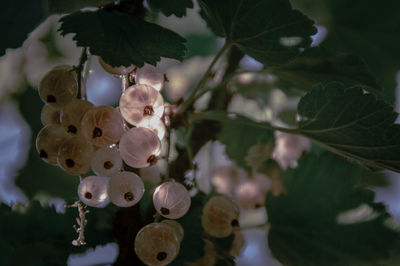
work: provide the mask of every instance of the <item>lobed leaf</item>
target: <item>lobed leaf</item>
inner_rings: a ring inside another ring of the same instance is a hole
[[[62,24],[59,30],[62,35],[72,33],[78,46],[89,47],[91,53],[101,57],[107,62],[113,66],[125,66],[134,65],[141,67],[146,63],[154,65],[163,57],[182,60],[185,54],[186,48],[184,44],[186,40],[176,33],[153,23],[140,20],[126,14],[98,10],[90,12],[77,12],[63,17],[59,20]]]
[[[293,10],[288,0],[273,0],[269,1],[261,0],[221,0],[217,1],[211,0],[198,0],[201,10],[200,14],[207,22],[216,35],[226,38],[228,42],[237,46],[245,53],[266,65],[271,66],[283,64],[294,58],[300,52],[300,48],[306,48],[311,44],[311,40],[310,36],[316,33],[316,29],[313,25],[314,23],[299,11]]]
[[[163,14],[167,16],[170,16],[174,14],[174,15],[178,17],[182,17],[186,15],[186,9],[189,8],[193,8],[193,4],[192,0],[175,0],[171,1],[159,0],[149,0],[147,1],[151,8],[156,9],[160,9]]]

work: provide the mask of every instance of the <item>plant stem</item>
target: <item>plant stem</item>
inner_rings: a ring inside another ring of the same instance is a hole
[[[78,66],[75,67],[75,69],[77,73],[78,91],[79,93],[80,91],[80,98],[84,100],[86,99],[86,86],[82,86],[82,73],[84,70],[86,60],[87,62],[88,57],[87,53],[87,49],[88,48],[84,47],[80,56]]]
[[[223,54],[230,46],[230,42],[226,42],[224,45],[216,55],[210,64],[206,71],[197,85],[191,92],[191,93],[188,97],[183,103],[177,113],[177,115],[180,115],[184,113],[187,109],[191,107],[198,97],[196,97],[197,92],[202,89],[205,85],[211,73],[212,69]]]
[[[171,142],[171,125],[167,126],[167,145],[168,145],[166,157],[166,163],[167,163],[165,176],[162,181],[164,182],[170,178],[170,164],[169,157],[170,159]]]
[[[121,77],[122,85],[122,93],[126,92],[125,91],[129,86],[129,74],[127,74],[119,76]]]

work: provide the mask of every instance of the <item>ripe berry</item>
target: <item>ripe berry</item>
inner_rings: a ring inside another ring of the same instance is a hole
[[[41,112],[41,121],[44,126],[52,124],[59,124],[61,123],[60,118],[60,110],[54,108],[49,105],[44,105]]]
[[[171,182],[166,182],[157,187],[153,195],[153,203],[156,210],[159,213],[163,216],[170,219],[177,219],[181,217],[186,214],[190,207],[191,202],[191,198],[189,193],[185,187],[181,184],[174,181],[169,181]]]
[[[38,152],[40,157],[46,162],[50,164],[57,164],[57,159],[59,147],[66,141],[71,137],[63,129],[60,125],[55,124],[51,124],[44,127],[38,134],[36,140],[36,148]]]
[[[111,202],[120,207],[129,207],[134,205],[138,203],[142,197],[145,191],[144,184],[140,177],[134,173],[130,172],[122,172],[116,174],[112,176],[109,182],[108,194],[110,198]]]
[[[136,71],[136,73],[135,80],[137,84],[149,85],[156,89],[157,91],[161,91],[165,78],[164,73],[157,68],[153,66],[146,64],[141,68]]]
[[[120,102],[120,110],[122,115],[125,120],[131,124],[136,126],[144,120],[150,119],[155,116],[161,118],[163,114],[164,110],[164,103],[162,95],[158,91],[152,87],[147,85],[135,85],[130,87],[125,91],[121,97]]]
[[[101,147],[108,146],[117,143],[121,137],[124,132],[123,120],[120,114],[117,110],[110,106],[96,106],[85,113],[82,119],[81,123],[82,133],[85,138],[94,145]]]
[[[162,265],[166,265],[172,262],[175,258],[179,252],[180,247],[180,243],[172,228],[168,225],[164,223],[152,223],[147,225],[140,230],[136,236],[135,241],[135,251],[137,255],[141,261],[148,265],[152,265],[157,266]]]
[[[156,163],[157,161],[157,157],[161,151],[161,143],[157,136],[151,130],[144,128],[131,128],[123,135],[120,141],[119,146],[120,153],[121,157],[126,163],[132,167],[139,168],[147,167]]]
[[[168,220],[164,220],[160,223],[164,223],[170,226],[174,231],[180,243],[183,239],[184,235],[184,231],[182,226],[181,225],[181,224],[174,220],[170,220],[166,219]]]
[[[90,170],[90,164],[93,153],[93,148],[82,136],[76,136],[69,139],[62,144],[59,149],[58,156],[58,162],[61,168],[65,171],[72,174],[83,174]]]
[[[204,205],[201,219],[202,225],[206,233],[213,237],[220,238],[224,238],[228,236],[232,233],[235,228],[239,226],[238,217],[239,219],[239,211],[238,207],[234,204],[232,200],[227,197],[223,196],[214,196]]]
[[[60,108],[77,96],[78,86],[76,78],[76,74],[73,70],[71,66],[63,65],[54,68],[45,75],[42,79],[39,86],[39,94],[42,100],[46,103],[50,105],[55,108]]]
[[[61,123],[67,132],[71,134],[76,135],[81,132],[81,121],[83,117],[87,111],[93,108],[93,104],[88,101],[84,100],[77,99],[73,99],[61,109]]]
[[[109,177],[114,174],[118,172],[121,169],[122,165],[122,160],[119,153],[116,149],[112,149],[108,147],[102,147],[94,152],[93,156],[91,160],[91,165],[92,169],[96,174],[100,176]]]
[[[105,182],[103,177],[95,176],[88,176],[81,181],[78,187],[78,195],[80,200],[85,204],[89,206],[96,207],[102,204],[108,199],[107,190],[107,183]]]
[[[116,67],[114,67],[107,63],[100,57],[98,57],[98,61],[102,68],[107,72],[111,74],[118,75],[123,75],[131,73],[134,69],[136,67],[132,65],[127,67],[122,66]]]

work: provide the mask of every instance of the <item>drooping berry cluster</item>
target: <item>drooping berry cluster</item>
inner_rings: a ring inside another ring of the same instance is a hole
[[[82,176],[91,170],[96,174],[82,178],[77,191],[80,201],[88,206],[97,207],[103,206],[109,201],[120,207],[129,207],[139,203],[145,191],[144,183],[138,175],[123,168],[123,162],[134,168],[142,168],[155,165],[161,152],[161,144],[166,134],[166,121],[163,98],[160,92],[167,77],[155,68],[147,65],[139,69],[132,67],[112,67],[99,58],[100,65],[111,74],[130,77],[131,85],[125,86],[117,108],[103,105],[95,106],[87,100],[78,98],[78,81],[75,69],[69,66],[56,67],[46,74],[40,83],[39,92],[41,98],[46,104],[42,110],[41,119],[44,127],[39,133],[36,140],[36,147],[40,157],[49,164],[57,165],[68,173]],[[191,197],[185,186],[173,180],[166,180],[156,188],[153,194],[153,204],[158,214],[168,220],[149,224],[142,228],[135,238],[135,250],[139,258],[148,265],[167,265],[177,256],[183,236],[183,229],[179,223],[170,219],[178,219],[187,213],[191,204]],[[234,203],[225,197],[214,197],[205,205],[201,219],[206,233],[214,237],[227,237],[238,224],[238,210]]]

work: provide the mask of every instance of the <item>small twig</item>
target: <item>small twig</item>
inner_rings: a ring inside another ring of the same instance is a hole
[[[79,246],[86,245],[84,231],[87,224],[87,220],[85,216],[90,212],[86,209],[86,205],[84,205],[81,201],[77,201],[70,205],[65,205],[66,208],[78,208],[79,216],[80,217],[76,217],[76,219],[77,225],[73,225],[73,227],[78,234],[78,238],[72,241],[72,245],[77,246]]]
[[[167,145],[168,145],[166,157],[166,163],[167,163],[165,176],[162,178],[162,182],[164,182],[170,178],[170,159],[171,141],[171,127],[169,124],[167,127]]]
[[[84,86],[82,86],[82,72],[84,71],[86,60],[87,62],[88,57],[87,53],[87,49],[85,46],[82,51],[81,55],[79,59],[79,64],[76,66],[74,66],[74,69],[77,73],[78,91],[80,94],[80,98],[84,100],[85,98],[86,100],[86,87]]]
[[[125,91],[129,86],[129,74],[124,74],[126,75],[121,75],[122,87],[122,93],[126,92]]]
[[[226,42],[224,45],[216,55],[210,64],[208,68],[197,85],[191,92],[191,93],[188,97],[182,104],[179,109],[177,113],[177,115],[181,115],[186,112],[185,111],[191,107],[196,100],[197,99],[196,95],[206,84],[209,78],[212,71],[212,69],[219,59],[230,46],[230,42]]]

